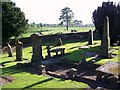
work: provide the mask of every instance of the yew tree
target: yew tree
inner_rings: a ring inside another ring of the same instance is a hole
[[[23,13],[20,8],[15,6],[15,3],[11,2],[2,2],[2,45],[6,45],[4,44],[8,43],[9,40],[12,36],[17,37],[21,34],[26,30],[28,25],[28,21],[25,17],[24,11]]]

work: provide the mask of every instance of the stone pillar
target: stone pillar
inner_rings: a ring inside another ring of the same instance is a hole
[[[42,35],[38,33],[39,34],[32,34],[31,37],[32,41],[33,53],[31,61],[32,62],[37,63],[35,62],[42,61],[43,58],[42,53],[42,44],[41,39]]]
[[[92,45],[93,43],[93,31],[91,30],[89,30],[89,34],[88,45]]]
[[[104,21],[104,26],[102,39],[101,43],[100,54],[102,57],[109,57],[109,53],[110,43],[109,30],[109,18],[107,16]]]
[[[23,43],[18,40],[16,43],[16,61],[21,61],[22,59],[22,47]]]
[[[8,43],[7,45],[8,57],[12,57],[13,56],[13,52],[11,47]]]

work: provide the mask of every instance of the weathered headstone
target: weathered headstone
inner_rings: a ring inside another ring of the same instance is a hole
[[[18,40],[17,39],[16,46],[16,61],[21,61],[22,59],[22,47],[23,43]]]
[[[42,35],[38,33],[39,34],[32,34],[31,37],[32,41],[33,53],[31,61],[32,62],[36,63],[37,62],[42,61],[43,58],[42,53],[42,42],[41,37],[44,35]]]
[[[93,31],[91,30],[89,30],[89,34],[88,45],[92,45],[93,43]]]
[[[13,52],[11,47],[8,43],[7,45],[8,55],[8,57],[12,57],[13,56]]]
[[[61,38],[57,38],[56,41],[57,45],[56,43],[56,46],[62,46],[63,44],[63,43]]]
[[[101,43],[100,54],[102,57],[109,57],[109,55],[110,43],[109,30],[109,18],[107,16],[104,21],[104,26],[102,39]]]

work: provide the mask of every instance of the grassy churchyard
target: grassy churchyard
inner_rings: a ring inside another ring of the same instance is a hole
[[[79,82],[72,80],[66,80],[59,78],[55,78],[48,76],[40,75],[34,74],[36,73],[31,73],[28,71],[24,70],[24,68],[20,69],[17,68],[16,64],[19,63],[26,63],[31,61],[32,55],[32,46],[28,46],[30,47],[23,47],[22,49],[23,57],[22,55],[23,59],[22,61],[15,61],[16,59],[16,54],[15,50],[13,53],[13,57],[8,57],[8,56],[7,52],[3,52],[2,56],[1,54],[0,56],[2,60],[0,61],[3,65],[2,70],[2,75],[0,76],[6,76],[14,78],[12,82],[5,82],[1,84],[3,84],[2,88],[20,88],[24,89],[35,88],[82,88],[88,88],[89,86],[87,83]],[[65,56],[61,57],[60,61],[65,60],[69,61],[73,63],[77,63],[83,60],[83,54],[86,52],[94,52],[98,53],[100,49],[101,41],[99,40],[94,40],[93,45],[87,45],[88,43],[88,41],[70,40],[64,41],[63,39],[63,45],[61,46],[55,46],[57,47],[51,46],[54,48],[52,49],[59,48],[65,48]],[[98,57],[89,56],[89,55],[85,57],[86,59],[86,61],[91,61],[89,60],[94,59],[96,64],[102,65],[109,61],[118,62],[118,58],[120,57],[120,53],[118,53],[118,48],[120,48],[120,46],[116,46],[112,47],[110,47],[115,49],[115,51],[111,53],[116,55],[114,58],[110,59],[106,59]],[[43,31],[41,32],[46,35],[47,34],[53,34],[58,33],[58,30],[56,30],[57,27],[53,28],[55,29],[51,28],[45,28],[46,31],[41,30]],[[47,43],[52,44],[51,42],[47,42],[43,43],[42,48],[43,57],[44,59],[47,54],[47,52],[46,47]],[[91,28],[74,28],[78,31],[83,31],[81,32],[87,31]],[[29,32],[23,35],[23,37],[27,37],[28,36],[35,31],[33,30],[30,31],[32,32]],[[86,46],[86,45],[90,47],[91,48],[84,49],[80,49],[81,46]],[[62,30],[59,30],[59,31],[63,33]],[[52,53],[52,56],[56,54]],[[35,32],[38,32],[38,30],[36,30]],[[59,29],[61,29],[60,27]],[[14,46],[13,48],[15,48]],[[93,31],[93,28],[92,29]]]
[[[2,30],[0,43],[0,59],[1,57],[0,64],[0,89],[4,90],[9,89],[34,89],[58,89],[93,90],[119,90],[120,86],[120,6],[119,1],[117,5],[117,0],[114,2],[108,0],[107,2],[103,1],[93,1],[91,0],[91,4],[87,5],[85,0],[70,1],[70,0],[41,0],[36,1],[32,0],[29,3],[25,1],[23,3],[18,0],[5,0],[1,0],[0,4],[2,12],[0,12],[1,23],[0,24]],[[101,2],[101,6],[95,7]]]

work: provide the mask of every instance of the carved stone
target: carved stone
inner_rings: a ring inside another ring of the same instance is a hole
[[[22,59],[22,42],[20,42],[19,39],[16,43],[16,61],[21,61]]]
[[[35,62],[42,61],[43,58],[42,53],[42,40],[41,39],[43,35],[42,35],[38,33],[39,34],[32,34],[31,37],[32,41],[33,53],[31,61],[32,62],[37,63]]]
[[[93,34],[92,30],[89,30],[89,34],[88,45],[92,45],[93,43]]]

